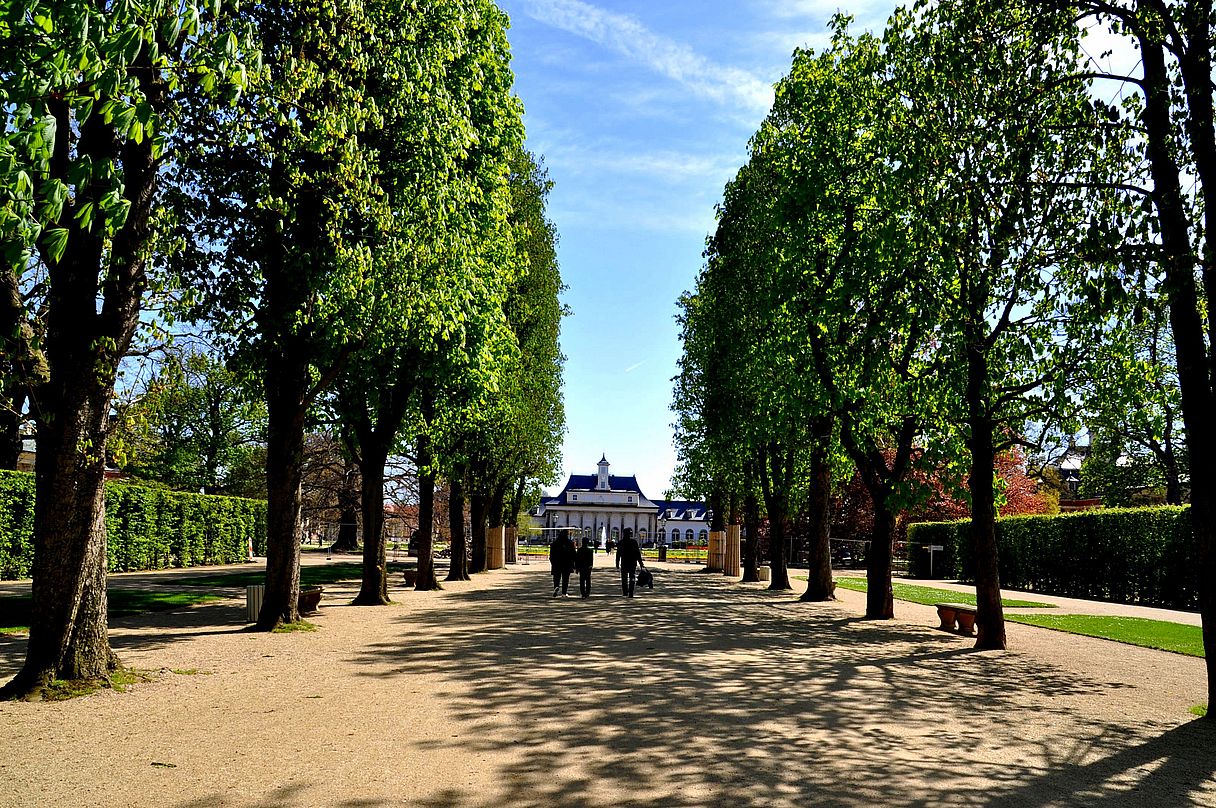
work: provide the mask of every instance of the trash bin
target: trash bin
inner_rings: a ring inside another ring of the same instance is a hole
[[[667,547],[664,545],[660,545],[658,548],[658,561],[663,562],[667,561]]]
[[[249,585],[246,587],[247,607],[247,622],[257,622],[263,603],[265,585]]]

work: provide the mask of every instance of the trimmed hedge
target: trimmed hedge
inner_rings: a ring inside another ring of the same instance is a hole
[[[1021,516],[996,519],[1001,585],[1012,589],[1086,599],[1193,610],[1199,607],[1199,577],[1188,506],[1094,510],[1055,516]],[[914,524],[908,527],[908,547],[911,577],[928,577],[928,544],[941,544],[947,549],[934,554],[934,577],[974,581],[972,555],[967,533],[968,521]]]
[[[251,542],[256,555],[266,554],[266,502],[258,500],[187,493],[110,481],[106,485],[107,558],[109,571],[117,572],[245,562]],[[30,473],[0,471],[0,580],[30,577],[32,571],[34,479]]]

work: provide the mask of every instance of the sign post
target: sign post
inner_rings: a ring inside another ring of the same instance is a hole
[[[925,548],[930,554],[930,565],[929,570],[930,574],[930,578],[933,578],[934,557],[934,553],[945,549],[943,545],[929,545]]]

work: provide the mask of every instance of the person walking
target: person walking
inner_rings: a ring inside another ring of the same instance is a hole
[[[629,598],[634,597],[637,570],[638,566],[644,567],[640,546],[633,536],[632,528],[624,528],[623,536],[617,547],[617,558],[620,571],[623,594]]]
[[[553,591],[553,597],[557,597],[559,593],[563,596],[568,596],[568,588],[570,575],[575,559],[575,548],[572,540],[566,534],[559,534],[550,545],[549,555],[554,586]]]
[[[594,549],[589,538],[584,538],[583,543],[576,553],[575,562],[579,577],[580,594],[582,598],[587,599],[591,592],[591,575],[594,564]]]

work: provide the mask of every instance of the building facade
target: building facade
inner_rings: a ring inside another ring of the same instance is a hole
[[[640,542],[647,546],[654,544],[701,543],[707,540],[710,515],[703,502],[651,500],[641,491],[635,476],[619,476],[610,474],[610,465],[605,455],[597,465],[597,473],[593,475],[571,475],[563,490],[556,496],[545,498],[531,513],[532,526],[538,528],[574,527],[598,545],[610,539],[619,541],[623,528],[630,527]]]

